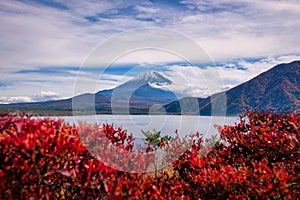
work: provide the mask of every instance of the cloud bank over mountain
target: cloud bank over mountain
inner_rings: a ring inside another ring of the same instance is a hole
[[[81,64],[95,46],[115,35],[128,30],[147,27],[156,27],[165,28],[177,31],[191,38],[205,50],[223,74],[225,88],[229,88],[253,77],[264,70],[282,62],[289,62],[300,57],[300,41],[298,36],[300,31],[300,6],[297,0],[265,0],[226,0],[206,1],[186,0],[164,1],[148,0],[138,1],[101,1],[91,0],[83,1],[49,0],[45,1],[33,0],[1,0],[0,5],[0,44],[1,66],[0,95],[1,101],[10,102],[14,99],[22,100],[34,99],[35,95],[49,90],[59,94],[59,98],[72,96],[73,86],[74,81]],[[106,74],[108,76],[123,75],[120,71],[129,66],[143,65],[151,59],[153,63],[164,64],[174,63],[174,57],[160,54],[143,54],[129,57],[120,62],[115,71]],[[121,83],[117,81],[107,79],[103,84],[103,88],[112,88]],[[100,75],[92,69],[85,72],[86,79],[94,78]],[[194,88],[195,93],[201,92],[202,88]],[[187,87],[181,86],[181,91],[186,91]],[[187,84],[191,89],[195,86]],[[171,68],[168,72],[171,78]],[[89,88],[90,92],[96,88]],[[183,73],[184,69],[178,68]],[[187,91],[190,95],[193,91]]]

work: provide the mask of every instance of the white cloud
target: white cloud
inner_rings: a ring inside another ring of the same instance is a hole
[[[16,73],[13,69],[12,71],[6,72],[4,76],[1,77],[1,82],[10,83],[6,86],[1,88],[0,92],[0,96],[6,97],[8,98],[18,96],[28,96],[32,101],[36,100],[36,95],[41,97],[49,91],[59,94],[58,98],[67,98],[72,96],[73,92],[73,85],[76,77],[77,76],[73,74],[66,76],[63,72],[62,74],[56,73],[58,74],[36,73]],[[44,93],[41,92],[44,91]]]
[[[29,58],[29,62],[44,63],[69,64],[80,63],[84,57],[97,43],[102,41],[112,35],[106,33],[113,29],[115,33],[132,28],[139,28],[147,26],[154,26],[153,22],[142,22],[138,20],[126,13],[126,17],[122,16],[123,13],[117,9],[132,5],[119,2],[115,2],[88,0],[90,1],[62,1],[72,10],[68,11],[61,11],[38,5],[33,6],[24,4],[19,2],[3,1],[1,6],[4,6],[10,9],[22,13],[8,13],[6,12],[1,15],[3,26],[7,31],[7,36],[4,29],[1,35],[15,38],[15,44],[7,44],[3,46],[16,47],[12,50],[24,51],[20,55],[26,55],[31,52],[43,56],[32,60],[32,56],[22,56],[24,62]],[[150,17],[154,19],[163,19],[164,24],[157,24],[161,27],[171,28],[182,32],[194,38],[209,51],[211,55],[219,55],[218,47],[225,47],[227,52],[226,57],[231,56],[231,51],[234,56],[238,57],[241,48],[253,50],[264,49],[262,53],[266,54],[271,52],[274,56],[274,50],[286,49],[276,45],[276,40],[281,41],[287,39],[284,45],[291,47],[296,46],[297,50],[299,46],[293,45],[292,41],[297,41],[297,34],[289,34],[299,30],[299,12],[291,12],[294,10],[299,11],[299,5],[292,1],[241,1],[226,0],[224,1],[211,1],[204,3],[201,1],[189,1],[190,4],[215,8],[224,7],[224,4],[228,4],[223,12],[212,12],[208,13],[194,12],[182,12],[174,13],[173,8],[169,10],[164,7],[163,12],[159,12],[159,5],[153,6],[146,6],[138,5],[134,8],[141,12],[156,12],[155,16]],[[118,14],[114,17],[105,19],[100,17],[103,22],[99,23],[89,24],[84,18],[85,16],[103,14],[113,11]],[[230,6],[243,2],[243,6],[229,10]],[[26,48],[27,52],[23,50],[25,44],[31,44]],[[249,48],[247,45],[257,46],[257,49]],[[4,41],[10,41],[9,38],[3,38]],[[241,51],[243,57],[246,54]],[[238,46],[235,44],[244,44]],[[283,26],[286,30],[282,30]],[[275,46],[271,44],[275,42]],[[294,51],[294,48],[289,51]],[[263,42],[267,39],[266,43]]]
[[[62,0],[63,3],[69,7],[74,14],[75,15],[83,16],[92,15],[96,15],[100,13],[107,12],[108,12],[115,9],[116,7],[116,6],[113,2],[109,1],[103,1],[99,2],[98,0],[86,0],[82,1],[66,0]]]
[[[92,46],[88,47],[88,42],[82,43],[82,38],[79,38],[83,31],[78,32],[79,29],[72,25],[70,16],[60,11],[58,11],[52,8],[36,7],[18,2],[6,1],[1,1],[0,6],[6,6],[14,10],[14,12],[6,12],[0,11],[1,21],[0,31],[1,35],[0,41],[1,47],[1,53],[3,56],[1,60],[1,65],[9,68],[14,67],[18,68],[28,66],[52,66],[58,65],[62,66],[69,65],[79,64],[83,58],[83,56]],[[22,13],[18,12],[22,9]]]
[[[59,93],[51,91],[41,91],[43,92],[34,95],[34,101],[39,101],[54,100],[58,99],[60,97]]]
[[[215,61],[226,60],[233,58],[249,58],[275,56],[286,54],[300,54],[299,46],[300,42],[298,35],[300,31],[300,5],[294,1],[273,1],[231,0],[226,0],[222,1],[183,1],[192,5],[205,7],[209,10],[205,12],[200,11],[195,14],[185,15],[180,23],[175,26],[180,28],[180,30],[194,38],[209,54]]]
[[[206,97],[216,92],[221,91],[222,85],[221,79],[217,71],[213,68],[201,69],[197,67],[191,66],[187,66],[174,65],[170,66],[166,66],[168,71],[161,73],[173,82],[169,85],[161,86],[162,89],[166,89],[175,93],[183,94],[183,96]]]
[[[140,12],[144,12],[154,14],[152,13],[156,13],[161,9],[150,7],[140,6],[136,6],[135,9]]]
[[[115,34],[128,29],[155,26],[168,28],[179,31],[195,39],[209,54],[215,60],[233,58],[267,56],[286,54],[300,53],[298,34],[300,30],[300,18],[299,5],[294,1],[253,1],[247,0],[201,1],[182,1],[185,3],[199,7],[211,9],[211,12],[191,11],[186,8],[185,12],[175,7],[161,7],[160,3],[149,5],[144,2],[137,5],[134,1],[123,2],[97,1],[93,0],[83,1],[59,1],[67,5],[71,10],[60,10],[35,4],[27,4],[16,1],[3,0],[0,4],[3,9],[0,13],[1,19],[1,36],[0,41],[2,58],[1,62],[2,66],[13,67],[38,66],[54,66],[79,65],[92,49],[99,43]],[[156,15],[145,16],[155,21],[139,21],[136,16],[152,12]],[[83,18],[87,16],[94,16],[99,18],[99,23],[91,23]],[[120,9],[132,6],[139,14],[131,14]],[[102,14],[115,13],[114,17],[103,17]],[[218,8],[222,11],[213,10]],[[184,43],[179,45],[184,47]],[[178,45],[177,41],[173,42]]]
[[[107,89],[111,89],[116,87],[134,78],[134,77],[126,75],[122,75],[106,74],[102,74],[97,82],[96,91],[104,90]]]
[[[300,60],[300,56],[281,56],[279,57],[271,57],[255,61],[251,61],[241,60],[237,62],[232,63],[228,63],[215,66],[208,66],[205,68],[200,68],[192,66],[183,66],[177,65],[167,66],[168,71],[161,73],[172,81],[172,85],[166,85],[160,86],[152,84],[153,87],[167,90],[171,91],[175,93],[179,93],[184,94],[188,96],[201,97],[206,97],[217,92],[230,89],[236,86],[253,78],[279,64],[283,63],[287,63],[291,62],[295,60]]]
[[[245,0],[243,1],[248,1],[249,3],[253,3],[257,8],[262,9],[267,11],[280,12],[280,11],[285,12],[293,12],[299,15],[300,9],[299,1],[297,0],[272,0],[258,1],[260,0],[253,1],[249,0]]]
[[[251,79],[266,71],[279,64],[283,63],[287,63],[291,62],[295,60],[300,60],[300,56],[281,56],[279,57],[271,57],[252,62],[244,60],[241,60],[236,63],[228,63],[224,65],[218,66],[218,69],[221,76],[223,80],[225,90],[226,89],[228,89],[238,85]],[[226,68],[225,69],[226,66],[230,66]]]
[[[263,72],[268,70],[278,64],[290,62],[294,60],[300,60],[300,56],[282,56],[278,57],[271,57],[262,59],[255,61],[240,60],[235,62],[230,62],[223,64],[217,64],[217,66],[210,65],[205,68],[200,68],[192,66],[186,66],[176,65],[164,66],[164,69],[158,68],[161,74],[165,76],[172,81],[172,85],[151,85],[154,87],[171,91],[178,94],[184,94],[184,96],[206,97],[216,92],[229,89],[253,78]],[[77,94],[73,94],[74,85],[69,83],[72,81],[72,77],[58,78],[59,82],[51,83],[38,82],[50,77],[47,75],[33,75],[31,74],[27,82],[21,82],[16,85],[10,85],[2,88],[0,94],[1,95],[0,102],[5,103],[21,102],[40,101],[70,97]],[[81,85],[83,91],[92,93],[101,90],[113,88],[133,78],[130,72],[123,75],[108,74],[104,74],[101,76],[92,72],[84,72],[84,76],[80,77],[80,81],[85,84]],[[44,88],[55,88],[55,91],[43,91]],[[25,88],[31,88],[30,92],[23,89]],[[30,82],[31,79],[37,82]],[[20,94],[20,96],[16,96],[15,94]],[[17,77],[22,76],[20,73]]]
[[[280,62],[284,62],[282,55],[300,55],[300,42],[299,38],[300,28],[300,5],[298,0],[227,0],[205,1],[188,0],[182,1],[182,7],[177,6],[165,6],[162,2],[152,3],[148,1],[105,1],[88,0],[84,1],[58,0],[70,9],[64,10],[48,7],[38,3],[23,3],[19,1],[3,0],[0,3],[0,29],[1,83],[10,83],[7,87],[1,88],[0,95],[4,98],[26,97],[34,99],[35,94],[39,94],[43,91],[51,91],[59,94],[59,99],[72,96],[76,74],[67,77],[61,74],[53,75],[26,73],[28,74],[17,74],[13,72],[24,69],[33,69],[44,66],[54,67],[67,66],[80,66],[84,59],[95,46],[118,33],[135,28],[154,27],[166,28],[180,32],[192,38],[207,51],[214,62],[231,64],[237,67],[223,69],[219,65],[219,71],[223,73],[225,87],[228,88],[250,79],[250,78]],[[154,64],[182,60],[179,56],[172,56],[159,52],[152,54],[141,52],[122,59],[118,62],[144,64],[150,63]],[[186,82],[186,85],[178,85],[173,89],[193,95],[205,94],[203,87],[192,83],[197,81],[195,73],[178,68],[179,72],[190,77],[191,82]],[[82,74],[87,84],[97,80],[97,74],[87,72]],[[167,47],[176,46],[184,51],[189,52],[184,42],[175,41],[171,44],[166,44]],[[103,87],[108,88],[118,85],[116,79],[108,80],[103,80]],[[264,58],[268,59],[253,63],[245,61],[249,58]],[[96,91],[97,87],[87,85],[83,87],[88,92]],[[113,51],[115,47],[111,47],[102,52],[103,57]],[[95,17],[96,22],[88,21],[87,16]],[[243,71],[236,68],[243,65],[247,70]],[[192,56],[197,57],[197,53],[190,51]],[[123,45],[130,45],[131,39]],[[298,59],[297,56],[285,60]],[[161,38],[161,43],[164,44],[165,38]],[[131,36],[133,40],[139,39]],[[235,60],[240,60],[239,64]]]
[[[149,65],[149,66],[161,63],[170,62],[175,62],[177,61],[184,62],[183,58],[180,57],[174,53],[166,49],[162,49],[150,48],[147,47],[143,49],[137,49],[130,52],[118,58],[114,63],[121,65],[125,63],[137,63],[136,66],[142,65],[145,66]],[[129,35],[129,37],[134,37],[134,35]],[[138,41],[138,42],[142,42],[142,39]]]
[[[17,96],[5,97],[1,96],[0,99],[0,103],[3,104],[13,103],[22,102],[30,102],[33,100],[28,96]]]

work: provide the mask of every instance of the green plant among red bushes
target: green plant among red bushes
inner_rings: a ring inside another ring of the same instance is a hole
[[[34,118],[27,115],[1,114],[0,119],[0,199],[298,199],[300,195],[300,137],[300,116],[295,114],[279,115],[250,112],[240,118],[240,122],[232,126],[218,127],[220,134],[220,141],[213,146],[209,145],[209,141],[203,141],[199,132],[186,139],[173,138],[157,144],[159,148],[167,153],[165,159],[171,162],[169,166],[155,174],[137,173],[141,169],[145,169],[155,161],[153,156],[144,157],[139,155],[146,152],[139,149],[134,149],[134,138],[125,131],[107,124],[100,125],[90,125],[82,123],[77,126],[70,125],[59,119],[43,118]],[[121,171],[114,163],[116,159],[130,169],[130,172]],[[185,151],[179,158],[174,156],[185,149]]]

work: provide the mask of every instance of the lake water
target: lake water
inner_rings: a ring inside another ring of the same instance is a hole
[[[92,124],[95,123],[105,123],[112,124],[116,127],[121,127],[129,132],[127,133],[132,133],[133,136],[137,138],[145,138],[140,130],[147,131],[153,131],[154,129],[157,131],[161,131],[161,135],[166,135],[175,136],[175,130],[178,130],[179,135],[182,137],[191,133],[195,133],[197,131],[203,134],[205,138],[209,138],[213,135],[219,134],[217,130],[214,126],[215,124],[222,125],[234,125],[235,122],[238,122],[238,117],[226,117],[204,116],[161,115],[92,115],[88,116],[65,116],[61,117],[71,124],[75,123],[76,124],[80,121],[85,121]]]

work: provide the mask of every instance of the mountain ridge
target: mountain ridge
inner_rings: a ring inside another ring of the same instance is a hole
[[[78,114],[94,114],[95,111],[98,114],[112,114],[113,110],[117,114],[142,114],[147,113],[151,107],[157,104],[162,106],[177,99],[175,94],[170,91],[152,87],[151,84],[166,85],[173,83],[171,81],[157,72],[149,71],[138,76],[112,89],[102,90],[95,93],[87,93],[78,95],[71,98],[59,100],[53,100],[41,102],[18,103],[10,104],[0,104],[0,111],[31,111],[44,114],[48,111],[52,113],[60,113],[65,112],[69,115],[71,115],[73,111]],[[113,104],[114,108],[111,108]]]
[[[300,61],[294,61],[289,63],[284,63],[277,65],[270,69],[260,74],[252,79],[225,91],[227,104],[226,109],[226,115],[235,115],[248,110],[259,111],[263,111],[277,113],[292,112],[300,109]],[[211,115],[211,99],[218,99],[219,92],[210,96],[204,99],[197,98],[199,102],[199,113],[202,115]],[[180,114],[174,104],[179,104],[176,100],[170,104],[165,105],[165,108],[168,113],[176,114]]]
[[[205,98],[187,97],[177,100],[176,95],[169,91],[154,87],[150,84],[165,85],[172,84],[172,82],[157,72],[150,71],[140,75],[127,82],[115,88],[107,90],[102,90],[92,94],[83,94],[67,99],[42,102],[21,103],[9,104],[0,104],[0,111],[33,111],[44,112],[48,111],[65,112],[72,114],[72,102],[77,101],[81,103],[78,112],[86,114],[85,109],[89,112],[96,111],[97,114],[112,114],[111,102],[116,108],[116,114],[148,114],[150,108],[156,104],[163,105],[167,114],[212,115],[212,101],[218,101],[221,97],[223,93],[217,93]],[[227,115],[236,115],[248,110],[261,111],[265,111],[277,113],[300,110],[300,62],[299,60],[288,63],[282,63],[260,74],[252,79],[225,91],[227,103],[226,112]],[[181,107],[185,107],[182,113]],[[195,108],[195,102],[198,102]]]

